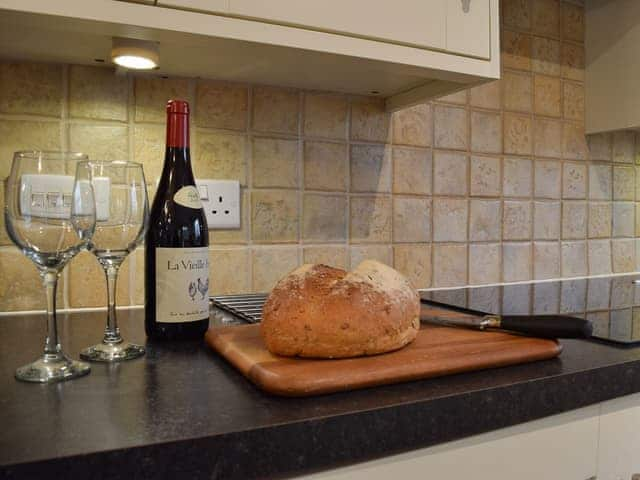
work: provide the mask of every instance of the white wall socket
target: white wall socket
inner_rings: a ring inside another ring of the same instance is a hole
[[[196,179],[196,183],[206,216],[208,229],[233,229],[240,228],[240,186],[238,181],[231,180]]]

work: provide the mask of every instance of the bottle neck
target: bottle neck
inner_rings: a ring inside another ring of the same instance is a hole
[[[168,113],[167,118],[166,144],[167,150],[172,148],[177,149],[189,149],[189,118],[188,114],[176,113]]]

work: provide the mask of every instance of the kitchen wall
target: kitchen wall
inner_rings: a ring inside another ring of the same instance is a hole
[[[584,140],[584,21],[581,3],[552,0],[503,0],[502,5],[502,79],[388,116],[379,100],[255,85],[226,84],[208,80],[119,75],[105,67],[0,63],[0,178],[8,175],[12,151],[29,148],[80,150],[97,159],[131,159],[142,162],[152,185],[160,174],[164,147],[164,103],[171,97],[187,98],[193,106],[192,139],[193,167],[198,178],[237,178],[242,184],[242,229],[233,231],[211,231],[211,265],[213,292],[224,293],[267,290],[283,275],[303,262],[321,262],[349,268],[365,258],[378,258],[407,274],[418,287],[437,287],[636,271],[636,239],[640,232],[640,190],[636,191],[636,134],[621,131]],[[43,308],[43,297],[34,266],[12,246],[2,227],[0,235],[0,312]],[[95,258],[83,253],[64,271],[59,296],[61,306],[88,307],[105,305],[104,280]],[[125,262],[118,290],[120,305],[143,303],[143,267],[141,250]]]

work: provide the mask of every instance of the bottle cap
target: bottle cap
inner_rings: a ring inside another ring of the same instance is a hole
[[[172,99],[167,102],[166,109],[167,113],[184,114],[189,114],[189,106],[188,102],[183,100]]]

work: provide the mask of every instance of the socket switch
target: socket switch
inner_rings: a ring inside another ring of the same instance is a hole
[[[240,186],[238,181],[231,180],[196,179],[196,183],[206,216],[208,229],[236,229],[240,228]]]

